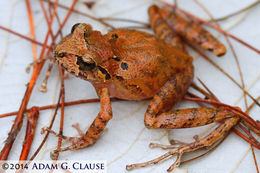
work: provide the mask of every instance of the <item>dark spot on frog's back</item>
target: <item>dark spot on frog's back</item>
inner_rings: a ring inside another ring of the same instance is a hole
[[[121,67],[123,70],[127,70],[128,68],[128,64],[124,62],[121,63]]]
[[[108,41],[111,43],[115,43],[117,41],[118,37],[119,36],[115,33],[111,35],[111,39]]]

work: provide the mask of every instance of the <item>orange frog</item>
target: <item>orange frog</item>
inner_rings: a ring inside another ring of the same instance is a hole
[[[172,170],[180,164],[181,156],[186,152],[194,151],[205,147],[209,147],[225,135],[240,119],[232,113],[222,108],[195,108],[179,110],[170,110],[174,105],[183,98],[193,79],[193,72],[192,57],[187,54],[181,41],[185,39],[207,50],[212,51],[215,55],[220,56],[226,53],[225,46],[218,42],[211,34],[196,23],[188,20],[170,11],[152,5],[149,9],[149,13],[151,26],[155,33],[155,36],[145,32],[126,29],[116,29],[103,36],[99,31],[93,30],[91,26],[83,23],[75,24],[72,28],[71,34],[62,39],[56,47],[54,52],[57,62],[68,71],[79,77],[92,83],[95,88],[100,99],[101,109],[99,113],[85,134],[80,137],[67,137],[56,133],[48,129],[44,129],[73,143],[68,147],[55,150],[52,154],[69,150],[74,150],[84,148],[94,144],[101,134],[112,115],[110,96],[127,100],[140,100],[152,98],[145,114],[144,121],[146,127],[150,129],[155,129],[159,128],[170,129],[196,127],[215,122],[221,122],[219,126],[206,136],[191,143],[182,145],[178,147],[166,146],[162,147],[172,149],[164,155],[151,161],[143,163],[130,165],[126,167],[129,170],[133,168],[154,164],[172,155],[177,154],[177,159],[171,166],[168,171]]]

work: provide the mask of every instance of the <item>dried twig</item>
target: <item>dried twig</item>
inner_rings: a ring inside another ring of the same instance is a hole
[[[221,21],[226,20],[232,17],[247,11],[257,6],[260,2],[259,0],[256,1],[249,5],[237,11],[223,17],[212,19],[209,21]]]
[[[20,156],[20,160],[27,160],[29,152],[30,152],[31,145],[33,141],[36,127],[37,122],[39,115],[39,109],[37,107],[33,107],[28,115],[27,122],[26,135],[23,144],[23,148]]]

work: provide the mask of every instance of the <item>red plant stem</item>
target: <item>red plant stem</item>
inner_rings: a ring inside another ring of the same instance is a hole
[[[64,106],[71,106],[81,104],[91,103],[95,103],[101,101],[97,98],[92,98],[94,99],[80,100],[68,102],[66,102],[65,101]],[[51,104],[53,105],[49,105],[38,107],[40,111],[41,110],[52,109],[57,107],[57,104]],[[0,118],[8,117],[10,116],[17,115],[18,112],[16,111],[17,112],[12,112],[0,115]],[[122,101],[121,99],[113,98],[109,99],[112,101]],[[30,109],[27,109],[26,112],[30,111],[31,107]]]
[[[42,9],[44,16],[48,26],[48,28],[51,28],[51,24],[48,18],[48,16],[46,10],[42,1],[43,0],[40,0],[40,5]],[[52,38],[52,40],[54,40],[54,36],[52,30],[51,30],[50,34]],[[57,3],[57,0],[56,1]]]
[[[246,129],[243,125],[239,124],[238,123],[238,127],[242,130],[248,135],[249,139],[250,139],[256,143],[258,142],[250,132],[250,131]]]
[[[8,156],[14,142],[17,135],[20,130],[22,124],[23,116],[30,98],[32,91],[35,85],[36,81],[43,66],[44,62],[44,61],[40,63],[35,65],[33,71],[31,79],[27,86],[26,93],[25,91],[24,97],[20,106],[18,113],[11,129],[9,133],[8,137],[2,150],[1,151],[0,156],[0,160],[7,160]],[[50,27],[46,36],[42,50],[40,56],[40,58],[42,58],[44,54],[45,50],[47,46],[48,37],[50,32]],[[51,24],[53,21],[53,19],[56,12],[54,10],[54,15],[53,13]],[[67,15],[66,17],[66,21],[68,19]]]
[[[103,20],[90,15],[79,11],[74,9],[73,8],[73,12],[87,17],[94,20],[99,22],[105,26],[109,27],[114,30],[115,28],[116,30],[116,28],[109,24],[103,21]],[[59,4],[58,5],[58,6],[64,9],[70,10],[69,9],[69,8],[63,5]],[[53,5],[53,2],[49,1],[51,2],[47,2],[51,5]],[[45,2],[47,1],[45,0],[44,0]]]
[[[256,169],[257,173],[259,173],[258,163],[257,162],[255,154],[254,149],[251,144],[251,149],[254,161],[255,165],[256,165]]]
[[[42,141],[38,147],[29,160],[30,160],[30,161],[34,159],[40,151],[42,147],[46,141],[48,137],[50,132],[48,131],[45,135]],[[58,111],[58,107],[60,106],[61,94],[61,92],[60,92],[57,103],[57,107],[56,105],[55,110],[49,126],[49,129],[51,129],[53,125],[55,119]]]
[[[36,125],[39,115],[39,109],[37,107],[33,107],[28,115],[27,123],[26,134],[23,144],[23,148],[20,156],[20,160],[27,160],[29,152],[30,152],[31,145],[33,141],[36,127]]]
[[[8,157],[9,153],[16,138],[16,137],[20,130],[22,125],[22,121],[24,116],[24,111],[26,108],[27,104],[29,100],[30,95],[30,91],[32,91],[32,88],[30,84],[35,83],[35,75],[33,72],[32,78],[30,82],[27,87],[26,94],[25,94],[19,110],[14,123],[8,135],[8,137],[2,150],[1,151],[0,156],[0,160],[6,160]],[[29,0],[26,0],[27,10],[29,15],[30,27],[31,25],[31,30],[33,30],[33,26],[32,21],[30,21],[32,18],[31,9]],[[36,68],[34,68],[34,71],[38,69]],[[28,95],[27,93],[28,91]]]
[[[40,46],[44,46],[44,44],[40,42],[30,38],[31,37],[28,37],[16,32],[5,27],[0,25],[0,29],[1,29],[15,35],[24,39],[31,42],[36,44]],[[48,46],[47,46],[48,48],[50,47]]]
[[[61,114],[60,125],[59,134],[62,135],[63,135],[63,130],[64,116],[65,100],[65,95],[64,80],[64,71],[61,66],[59,66],[59,70],[61,82],[61,87],[60,91],[62,95],[61,96]],[[62,142],[62,138],[60,136],[58,139],[57,149],[59,150],[61,147]],[[56,154],[54,160],[57,160],[59,155],[59,154],[60,153]]]
[[[209,93],[214,100],[219,102],[219,100],[211,91],[204,83],[204,81],[203,83],[201,79],[197,77],[198,80],[202,85]]]
[[[234,132],[247,142],[249,143],[258,149],[260,149],[260,146],[258,142],[257,144],[252,141],[247,137],[241,133],[241,132],[234,128],[231,130]]]
[[[31,6],[29,0],[24,1],[26,2],[26,3],[28,14],[30,29],[30,35],[33,40],[35,40],[35,32],[34,21],[32,13]],[[35,61],[37,57],[37,53],[36,46],[33,42],[32,44],[32,46],[33,60]]]

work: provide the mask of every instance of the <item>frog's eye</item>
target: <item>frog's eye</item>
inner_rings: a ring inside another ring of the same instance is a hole
[[[63,58],[65,55],[65,53],[61,52],[55,52],[55,56],[59,58]]]
[[[77,65],[79,65],[79,69],[81,70],[88,71],[92,71],[96,68],[96,64],[94,63],[90,63],[86,62],[81,58],[83,57],[77,56]]]
[[[77,27],[78,25],[79,27],[80,23],[77,23],[73,25],[71,30],[71,34],[73,34],[74,31]]]

